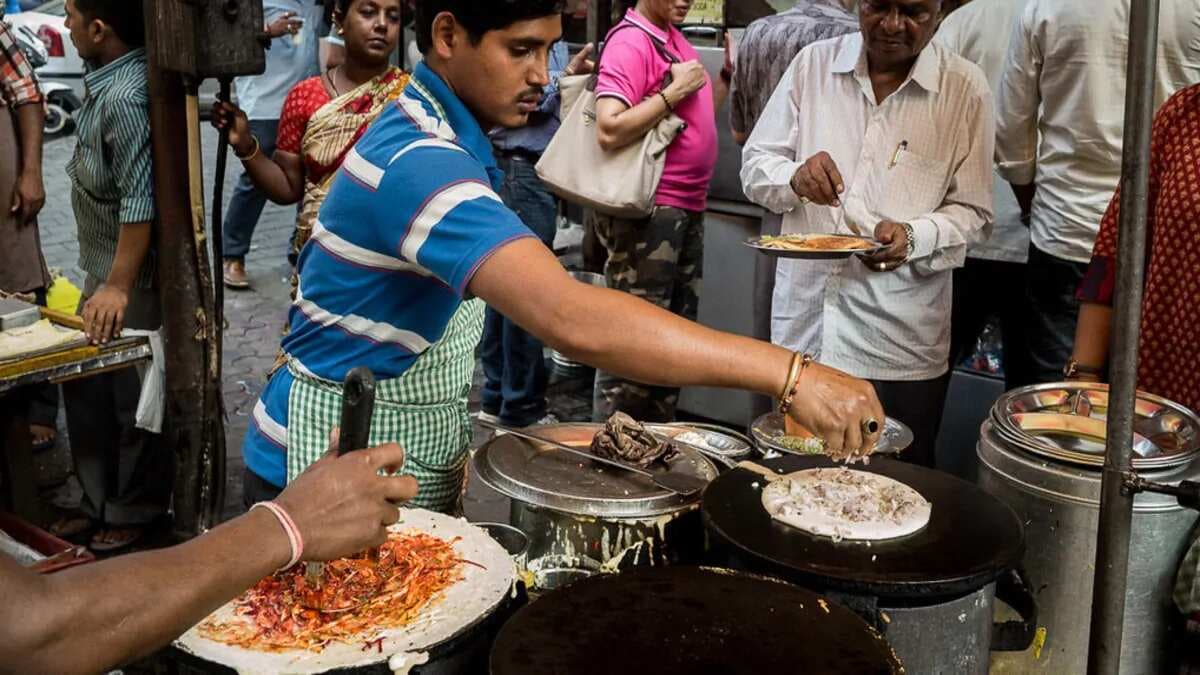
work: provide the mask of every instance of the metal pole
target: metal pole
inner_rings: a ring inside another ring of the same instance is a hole
[[[1118,675],[1120,665],[1133,503],[1133,495],[1122,488],[1123,474],[1131,468],[1134,410],[1137,385],[1138,345],[1143,293],[1151,135],[1154,98],[1159,0],[1131,0],[1121,188],[1121,204],[1114,320],[1114,347],[1110,364],[1110,403],[1108,414],[1106,459],[1103,474],[1089,650],[1088,673],[1092,675]]]

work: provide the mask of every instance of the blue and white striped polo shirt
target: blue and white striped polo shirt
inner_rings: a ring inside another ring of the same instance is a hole
[[[299,288],[289,315],[290,331],[281,346],[302,368],[325,380],[341,381],[352,367],[367,366],[380,380],[401,376],[425,350],[442,337],[448,322],[461,303],[474,272],[495,251],[512,240],[534,235],[496,196],[502,176],[495,163],[489,139],[470,112],[437,75],[421,63],[402,96],[383,113],[348,154],[332,186],[298,262]],[[282,368],[271,379],[256,406],[243,448],[247,468],[278,487],[285,484],[288,402],[293,376]]]

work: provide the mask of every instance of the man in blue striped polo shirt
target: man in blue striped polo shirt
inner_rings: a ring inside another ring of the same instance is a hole
[[[346,158],[298,264],[299,289],[290,313],[291,331],[282,344],[289,363],[272,377],[255,409],[244,448],[247,502],[267,498],[321,455],[340,411],[340,382],[352,367],[369,366],[379,380],[370,444],[398,441],[408,454],[404,469],[421,483],[414,505],[453,513],[458,508],[471,429],[466,402],[483,322],[483,301],[547,343],[572,357],[637,381],[674,386],[701,384],[741,388],[776,396],[796,391],[790,414],[828,441],[832,453],[858,453],[873,446],[875,435],[863,432],[869,419],[885,419],[870,385],[814,363],[796,378],[792,352],[765,343],[704,328],[634,297],[573,282],[554,256],[496,196],[501,179],[485,129],[525,125],[548,83],[548,53],[561,36],[561,0],[418,0],[416,33],[424,57],[402,97],[383,113]],[[665,112],[650,110],[644,122],[648,130]]]

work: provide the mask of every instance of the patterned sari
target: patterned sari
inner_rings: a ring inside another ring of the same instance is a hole
[[[313,225],[339,167],[350,150],[388,103],[398,98],[408,83],[409,75],[394,66],[381,75],[330,101],[316,111],[309,120],[302,141],[302,157],[305,167],[305,192],[292,245],[292,254],[297,256],[311,235]]]

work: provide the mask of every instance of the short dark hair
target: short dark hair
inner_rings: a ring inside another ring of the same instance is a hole
[[[503,29],[519,21],[539,18],[562,13],[564,6],[563,0],[416,0],[415,29],[418,48],[424,55],[432,44],[432,20],[440,13],[449,11],[466,30],[473,44],[478,44],[485,34],[490,31]]]
[[[145,31],[142,0],[75,0],[75,7],[89,20],[97,19],[110,26],[119,38],[130,47],[143,47],[145,43]]]

